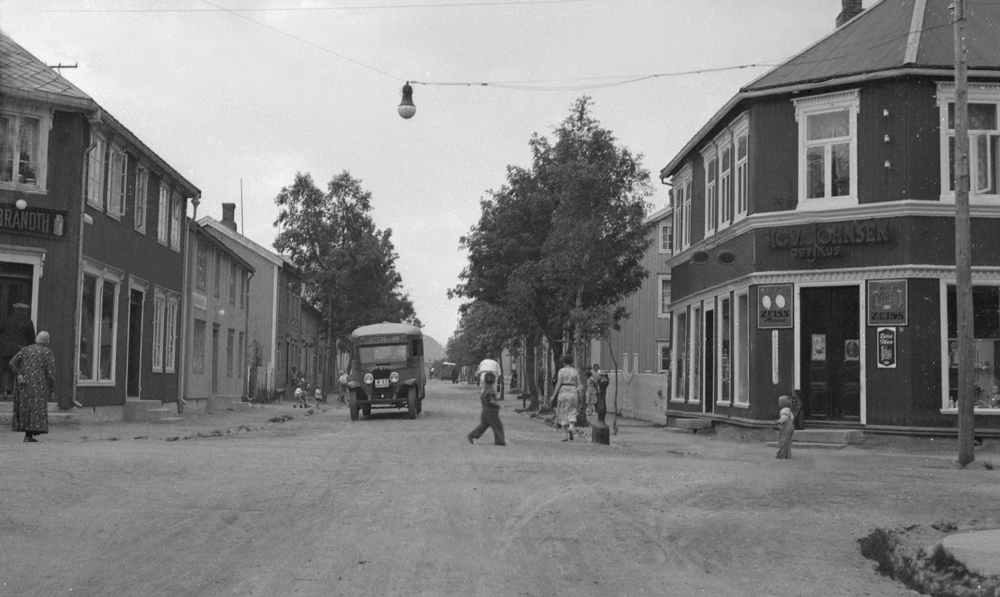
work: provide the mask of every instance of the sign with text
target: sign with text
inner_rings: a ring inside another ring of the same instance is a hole
[[[894,241],[887,223],[875,220],[839,222],[763,230],[761,239],[764,247],[774,251],[788,251],[792,258],[812,262],[825,259],[845,257],[851,248],[890,244]]]
[[[896,368],[896,334],[897,332],[895,327],[877,327],[877,348],[878,352],[877,359],[877,364],[878,368]]]
[[[0,231],[7,232],[29,234],[51,237],[64,238],[66,233],[66,220],[68,212],[50,209],[31,207],[19,209],[14,204],[0,204]]]
[[[758,287],[758,329],[777,329],[793,327],[793,307],[792,284],[783,284],[779,285],[763,285]]]
[[[884,280],[880,281],[870,280],[868,284],[867,298],[868,326],[906,326],[908,322],[907,301],[907,280]]]

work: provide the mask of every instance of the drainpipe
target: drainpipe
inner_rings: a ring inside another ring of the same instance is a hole
[[[252,403],[255,400],[256,388],[249,386],[249,376],[247,372],[247,361],[254,362],[248,358],[250,337],[249,330],[250,311],[251,303],[249,299],[249,292],[250,282],[254,276],[254,272],[248,270],[245,274],[246,283],[241,299],[244,305],[244,343],[243,362],[241,366],[243,369],[243,385],[248,401]]]
[[[188,380],[187,371],[188,367],[186,362],[187,348],[187,342],[191,325],[190,316],[189,278],[191,274],[190,259],[190,248],[191,224],[197,222],[197,212],[200,201],[200,194],[192,198],[193,214],[192,220],[188,222],[185,212],[184,219],[185,224],[183,228],[185,232],[184,245],[184,254],[182,262],[182,297],[181,301],[182,316],[181,337],[179,341],[180,346],[178,392],[177,399],[177,408],[179,414],[183,413],[183,407],[186,403],[187,385]]]
[[[79,371],[78,366],[80,355],[79,351],[81,330],[80,325],[80,319],[82,312],[82,291],[84,262],[83,253],[84,237],[88,184],[89,157],[97,145],[96,129],[102,123],[102,113],[100,109],[95,109],[87,117],[90,128],[89,133],[90,143],[83,153],[82,158],[84,166],[82,173],[81,195],[77,255],[77,276],[76,299],[73,322],[73,334],[74,342],[72,351],[73,357],[71,366],[73,371],[71,394],[72,406],[79,408],[84,407],[78,400]],[[67,410],[71,405],[66,405]]]

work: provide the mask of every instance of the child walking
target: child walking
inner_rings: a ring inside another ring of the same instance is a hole
[[[781,459],[786,459],[790,458],[791,445],[794,428],[794,416],[792,412],[792,403],[789,397],[784,395],[779,397],[778,401],[780,409],[778,423],[779,427],[778,444],[778,450],[776,458]]]
[[[496,380],[496,374],[492,372],[485,372],[483,376],[480,393],[482,408],[480,424],[467,436],[469,443],[473,443],[483,435],[488,428],[492,428],[494,436],[494,444],[501,446],[506,445],[503,427],[499,417],[500,407],[494,387]]]

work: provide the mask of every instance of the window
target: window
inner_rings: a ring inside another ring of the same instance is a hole
[[[658,276],[659,281],[658,288],[658,302],[659,306],[658,317],[663,318],[670,316],[669,310],[671,295],[671,278],[669,274],[666,275],[662,274]]]
[[[124,213],[125,198],[127,187],[127,154],[121,150],[113,147],[110,151],[110,168],[108,184],[109,187],[108,192],[106,214],[117,219]]]
[[[248,287],[247,272],[240,270],[240,308],[245,310],[246,306],[247,291]]]
[[[172,249],[179,252],[181,248],[181,230],[183,209],[182,209],[184,202],[180,196],[175,194],[171,200],[171,221],[170,244]]]
[[[659,254],[672,254],[673,248],[673,224],[671,220],[663,220],[659,226],[659,236],[660,240],[659,245]]]
[[[223,259],[221,250],[217,249],[215,251],[214,287],[213,290],[213,294],[216,298],[220,297],[221,287],[221,278]]]
[[[170,191],[167,186],[161,183],[159,192],[158,213],[158,221],[157,238],[158,242],[166,246],[168,242],[170,210]]]
[[[163,372],[163,366],[164,356],[163,352],[166,314],[166,297],[160,291],[156,291],[154,301],[154,313],[152,343],[152,370],[155,372]]]
[[[691,309],[691,320],[690,331],[691,335],[689,352],[690,356],[689,371],[690,391],[687,400],[692,403],[700,403],[702,394],[703,339],[704,339],[702,310],[699,306]]]
[[[718,171],[718,161],[715,156],[715,150],[713,145],[710,156],[705,159],[705,237],[715,232],[717,226],[718,206],[719,202],[717,181]]]
[[[732,302],[730,296],[720,297],[719,306],[718,331],[719,343],[718,350],[719,360],[718,364],[719,386],[719,394],[716,401],[729,404],[732,400],[732,317],[731,308]]]
[[[176,296],[170,295],[167,299],[166,303],[165,328],[164,363],[164,372],[173,374],[176,370],[176,350],[177,328],[178,300]]]
[[[799,125],[799,209],[833,208],[857,203],[857,140],[856,125],[859,106],[858,90],[850,91],[795,100],[796,117]]]
[[[977,285],[972,287],[974,354],[973,392],[974,408],[975,412],[1000,412],[1000,287]],[[957,409],[958,385],[956,291],[955,284],[949,284],[946,289],[947,297],[947,326],[948,356],[943,363],[947,368],[947,394],[943,408]]]
[[[78,374],[80,382],[115,382],[115,376],[118,293],[121,277],[107,271],[103,268],[86,264],[84,274],[80,328]]]
[[[718,227],[720,230],[728,226],[732,222],[733,212],[732,173],[732,145],[726,145],[721,149],[720,154],[719,166],[720,170],[719,175],[719,220]]]
[[[89,153],[87,169],[87,203],[92,207],[96,209],[103,210],[104,183],[104,175],[106,144],[105,139],[95,135],[94,146]]]
[[[674,240],[680,246],[676,247],[681,251],[691,247],[691,196],[692,176],[690,166],[686,166],[673,180],[674,200],[674,213],[673,220],[675,227]]]
[[[670,348],[670,343],[663,341],[657,341],[657,351],[659,356],[658,363],[658,373],[665,374],[669,374],[670,372],[671,353]]]
[[[734,314],[733,358],[734,362],[734,405],[749,405],[749,325],[748,294],[744,292],[736,296],[736,308]]]
[[[196,288],[203,290],[207,288],[207,266],[209,247],[203,241],[199,240],[196,244],[196,269],[195,282]]]
[[[193,373],[203,374],[205,369],[205,344],[206,322],[199,320],[195,320],[194,324],[193,339]]]
[[[9,111],[5,108],[0,114],[0,187],[30,192],[46,192],[47,149],[49,124],[49,116],[41,112],[25,111]]]
[[[1000,194],[998,187],[998,165],[1000,161],[1000,126],[998,116],[998,106],[1000,102],[1000,86],[972,85],[968,93],[969,181],[970,202],[975,197]],[[954,201],[955,181],[954,163],[955,141],[955,118],[954,85],[940,84],[938,94],[941,119],[942,149],[941,155],[942,189],[943,200]]]
[[[737,130],[736,135],[735,176],[734,197],[735,209],[734,219],[738,220],[746,216],[748,212],[748,178],[749,174],[748,169],[748,134],[746,131],[746,126],[744,123],[741,130]]]
[[[235,341],[235,331],[232,329],[227,329],[227,336],[226,359],[226,377],[233,377],[234,371]]]
[[[134,200],[134,229],[139,232],[145,234],[146,224],[146,207],[148,195],[148,183],[149,173],[147,169],[139,167],[137,171],[135,195]]]
[[[238,341],[238,349],[237,358],[238,374],[242,377],[246,365],[245,356],[245,332],[239,332]]]
[[[677,348],[674,356],[675,366],[672,368],[675,376],[674,389],[674,399],[681,401],[686,401],[687,397],[687,380],[689,344],[690,340],[687,327],[687,312],[681,311],[676,314],[676,323],[674,337],[674,344]]]
[[[238,267],[235,261],[230,261],[229,295],[229,300],[230,304],[235,305],[236,303],[237,285],[238,271]]]

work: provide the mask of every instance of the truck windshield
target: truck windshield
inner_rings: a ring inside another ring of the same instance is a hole
[[[407,359],[407,344],[393,344],[391,345],[372,345],[359,347],[359,357],[362,364],[395,363],[405,363]]]

